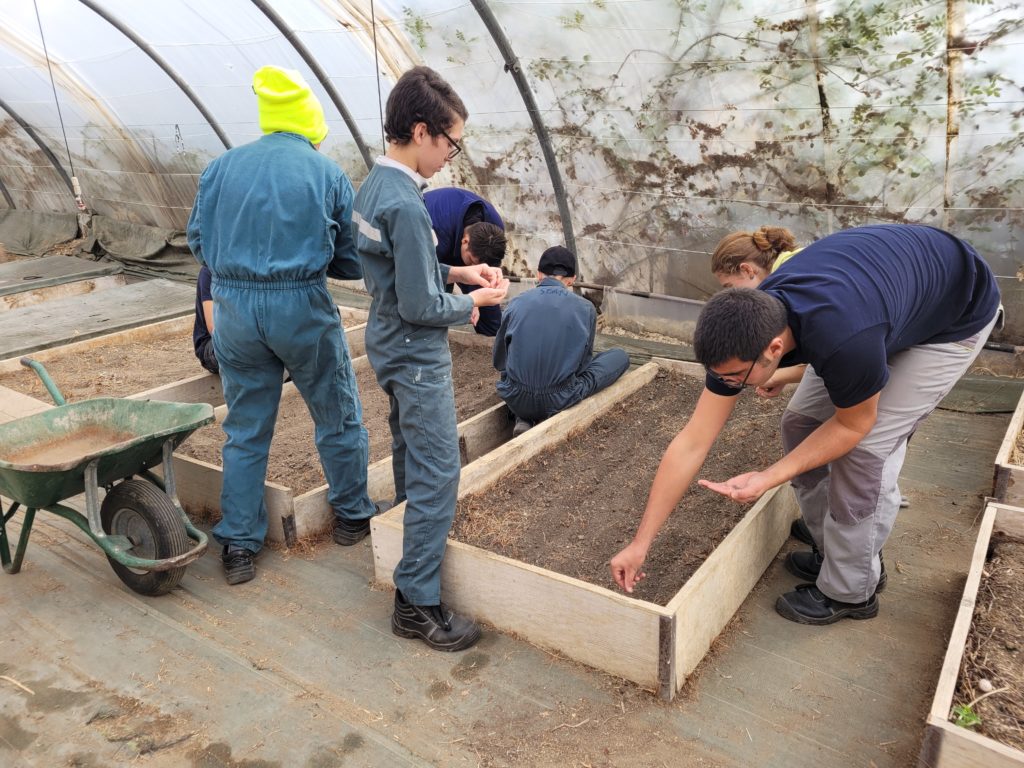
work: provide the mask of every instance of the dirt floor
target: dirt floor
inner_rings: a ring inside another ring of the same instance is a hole
[[[282,399],[271,447],[267,479],[292,489],[295,494],[300,494],[326,483],[313,439],[314,425],[302,398],[292,387]],[[451,347],[457,418],[460,422],[501,401],[495,389],[497,374],[493,367],[490,346],[464,345],[452,340]],[[388,421],[390,407],[386,396],[377,383],[372,370],[368,367],[356,375],[363,411],[363,422],[369,433],[370,464],[391,454],[391,436]],[[177,452],[220,466],[221,452],[226,437],[220,425],[214,424],[197,431],[179,448]]]
[[[958,721],[997,741],[1017,749],[1024,749],[1024,607],[1021,603],[1021,584],[1024,577],[1024,541],[1007,538],[994,543],[994,553],[986,564],[979,588],[971,630],[966,643],[960,678],[954,700],[954,722]],[[972,726],[972,714],[981,720]]]
[[[46,370],[69,402],[98,397],[123,397],[202,373],[203,369],[196,359],[190,329],[170,331],[142,341],[129,342],[115,341],[44,362]],[[26,367],[16,371],[0,374],[0,385],[49,402],[50,397],[38,376]]]
[[[459,502],[452,534],[455,539],[602,586],[613,587],[607,561],[632,538],[646,503],[649,488],[665,448],[686,422],[704,386],[702,379],[661,371],[654,380],[587,428],[514,470],[484,494],[473,495]],[[660,534],[645,563],[646,580],[637,585],[635,597],[665,605],[750,507],[734,503],[694,484]],[[762,399],[747,390],[697,476],[719,481],[758,467],[763,468],[781,456],[779,421],[787,399]]]

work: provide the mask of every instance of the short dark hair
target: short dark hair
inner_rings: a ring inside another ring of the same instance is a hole
[[[488,222],[476,222],[465,227],[464,235],[468,236],[469,250],[476,259],[493,267],[500,266],[506,253],[507,241],[504,231],[496,225]]]
[[[388,142],[404,145],[411,141],[413,128],[419,122],[425,123],[430,136],[438,136],[450,129],[459,117],[465,122],[468,118],[468,111],[457,93],[437,72],[427,66],[417,66],[407,71],[401,76],[389,95],[387,101],[384,127],[385,137]]]
[[[697,319],[694,335],[694,351],[698,362],[707,367],[719,365],[734,358],[742,362],[752,362],[758,359],[771,340],[784,331],[788,323],[787,311],[783,302],[774,296],[759,290],[747,288],[730,288],[721,291],[708,300]]]

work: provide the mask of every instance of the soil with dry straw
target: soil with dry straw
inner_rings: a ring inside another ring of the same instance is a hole
[[[72,351],[42,363],[68,402],[98,397],[124,397],[205,372],[194,354],[191,331],[179,329],[138,341],[115,340],[84,350]],[[0,385],[49,402],[50,397],[38,376],[31,370],[25,368],[0,375]]]
[[[326,484],[313,437],[314,425],[304,401],[294,387],[288,387],[281,403],[270,450],[267,479],[290,488],[297,495]],[[501,401],[495,389],[497,374],[492,364],[490,347],[486,345],[465,345],[452,340],[451,348],[457,420],[460,422]],[[377,384],[373,371],[368,366],[356,375],[363,411],[363,422],[369,434],[369,463],[386,458],[391,452],[391,435],[388,422],[390,407],[387,397]],[[216,465],[221,465],[221,453],[226,436],[220,424],[214,424],[197,431],[179,447],[178,452]]]
[[[954,705],[969,705],[980,721],[975,730],[991,738],[1016,749],[1024,749],[1024,606],[1021,602],[1021,585],[1024,581],[1024,540],[1005,538],[994,543],[994,554],[986,564],[976,601],[971,630],[967,639],[961,672],[954,700]]]
[[[607,565],[611,557],[632,539],[646,503],[648,491],[665,449],[687,421],[703,389],[703,380],[662,370],[654,380],[587,427],[508,474],[486,492],[467,497],[459,502],[452,534],[454,539],[595,584],[615,588]],[[648,577],[632,593],[638,598],[665,605],[749,509],[693,483],[654,543],[644,569]],[[749,390],[740,395],[735,411],[713,447],[698,477],[719,481],[771,464],[782,455],[778,426],[787,398],[762,399]]]

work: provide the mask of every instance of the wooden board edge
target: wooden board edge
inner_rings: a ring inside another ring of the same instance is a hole
[[[1019,466],[1012,464],[1010,458],[1012,453],[1018,436],[1024,423],[1024,392],[1020,398],[1009,423],[1005,434],[995,458],[995,464],[998,466]]]
[[[757,502],[713,551],[666,607],[676,616],[675,685],[677,691],[703,658],[721,632],[739,609],[787,540],[791,523],[798,515],[798,506],[791,488],[787,485],[778,487]]]
[[[983,515],[956,617],[950,634],[929,712],[930,716],[936,720],[946,721],[949,715],[957,682],[965,644],[971,625],[977,595],[996,513],[994,505],[988,505]]]
[[[0,295],[0,312],[32,306],[58,299],[84,295],[127,284],[125,276],[121,274],[109,274],[41,287],[36,287]]]
[[[664,607],[469,545],[450,539],[442,567],[442,589],[444,600],[458,610],[574,660],[634,682],[653,691],[660,687],[659,652],[663,622],[672,618]],[[371,520],[376,581],[393,585],[392,574],[402,554],[404,503],[390,514]]]
[[[127,396],[130,400],[152,400],[168,402],[207,402],[215,408],[224,404],[222,387],[220,377],[207,371],[201,373]]]
[[[970,730],[955,725],[947,720],[928,716],[917,768],[1024,768],[1024,751],[1013,748]]]
[[[19,370],[21,357],[30,357],[44,364],[49,360],[74,354],[111,343],[140,341],[152,336],[168,332],[186,331],[191,329],[194,321],[194,317],[190,314],[100,335],[91,336],[80,341],[73,341],[0,360],[0,374]]]

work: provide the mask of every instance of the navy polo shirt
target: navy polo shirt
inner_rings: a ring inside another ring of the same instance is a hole
[[[994,317],[1001,298],[992,272],[969,244],[940,229],[917,225],[880,225],[861,227],[836,233],[807,246],[762,282],[758,289],[779,298],[787,308],[788,324],[798,346],[781,361],[781,367],[809,363],[822,379],[834,405],[841,408],[856,406],[882,390],[888,381],[888,356],[912,346],[965,340],[982,330]],[[706,387],[719,395],[734,395],[738,392],[707,376]]]

